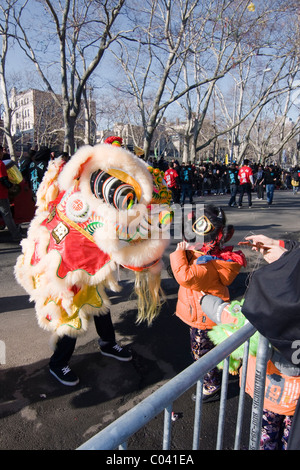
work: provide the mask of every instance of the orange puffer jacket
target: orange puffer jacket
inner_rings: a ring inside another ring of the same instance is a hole
[[[176,309],[176,315],[189,326],[203,330],[210,329],[216,324],[204,314],[200,305],[199,300],[203,293],[217,296],[221,298],[225,301],[229,301],[229,292],[228,287],[234,280],[240,271],[241,267],[246,265],[245,257],[241,251],[233,252],[231,247],[226,247],[216,256],[201,257],[201,253],[190,250],[177,250],[170,254],[171,267],[175,278],[179,285],[178,298]]]

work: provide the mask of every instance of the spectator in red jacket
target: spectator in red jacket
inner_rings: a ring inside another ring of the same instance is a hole
[[[171,190],[172,194],[172,198],[174,203],[179,203],[180,201],[180,193],[179,176],[177,172],[173,167],[173,163],[169,163],[169,168],[165,171],[164,176],[165,181],[169,189]]]
[[[18,242],[22,239],[22,235],[15,223],[11,212],[8,191],[13,185],[9,180],[6,168],[4,162],[2,161],[3,157],[3,148],[4,147],[0,146],[0,213],[8,229],[11,234],[14,241]]]
[[[248,197],[248,203],[249,209],[252,205],[252,194],[251,192],[254,184],[253,173],[252,169],[249,165],[249,160],[245,158],[243,166],[240,169],[238,175],[239,180],[240,184],[239,189],[240,190],[239,201],[238,207],[241,208],[244,194],[246,193]]]

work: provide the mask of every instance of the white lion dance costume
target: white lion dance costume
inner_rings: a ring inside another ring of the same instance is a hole
[[[164,183],[162,174],[159,170],[148,167],[142,160],[123,148],[105,143],[94,146],[85,146],[79,149],[66,164],[61,157],[51,162],[37,193],[37,210],[28,230],[28,238],[22,241],[22,253],[19,257],[15,269],[16,279],[28,293],[34,302],[39,325],[53,334],[53,342],[65,335],[76,337],[87,330],[89,319],[108,310],[110,303],[105,291],[105,287],[115,291],[120,289],[115,275],[118,265],[136,271],[135,290],[138,297],[138,322],[145,320],[150,324],[159,312],[161,307],[160,275],[162,264],[161,260],[169,239],[168,229],[172,216],[170,209],[171,194]]]

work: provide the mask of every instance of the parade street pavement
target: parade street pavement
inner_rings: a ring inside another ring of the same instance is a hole
[[[132,272],[120,271],[122,289],[121,293],[111,293],[112,315],[118,341],[132,349],[133,357],[132,362],[121,362],[100,354],[93,323],[85,337],[80,338],[70,364],[80,378],[80,383],[75,387],[67,387],[60,384],[49,374],[48,361],[51,353],[48,333],[39,328],[35,318],[34,305],[29,302],[29,297],[13,278],[13,267],[21,249],[18,245],[9,242],[9,234],[3,230],[0,235],[1,270],[0,335],[1,354],[0,377],[0,450],[74,450],[191,364],[188,328],[174,315],[178,286],[165,268],[162,274],[162,286],[167,299],[160,315],[151,327],[135,324],[136,302],[132,295],[133,285]],[[227,207],[229,196],[213,196],[194,199],[198,203],[211,202],[222,206],[226,211],[228,222],[236,226],[232,241],[235,245],[250,233],[263,233],[267,236],[299,239],[300,229],[299,223],[300,195],[294,196],[291,191],[275,191],[274,205],[268,208],[265,201],[259,201],[253,198],[253,206],[250,210],[246,205],[241,209]],[[194,405],[191,396],[194,390],[189,390],[173,404],[173,410],[180,417],[172,423],[172,450],[188,450],[192,448]],[[162,450],[162,431],[163,417],[162,413],[128,442],[128,450]],[[206,450],[215,449],[219,401],[204,404],[200,449]],[[230,378],[224,435],[224,449],[232,449],[234,444],[235,421],[238,401],[238,378]],[[249,249],[243,249],[249,260],[247,268],[243,269],[238,278],[230,288],[232,299],[240,299],[251,279],[251,272],[264,262],[253,255]],[[251,409],[251,399],[247,397],[245,407],[245,421],[249,420]],[[167,269],[170,250],[174,250],[178,241],[173,239],[164,259]],[[248,430],[245,424],[242,446],[248,446]]]

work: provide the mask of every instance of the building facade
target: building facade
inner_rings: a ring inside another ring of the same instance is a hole
[[[62,151],[64,140],[64,128],[62,107],[57,103],[62,101],[60,95],[56,95],[56,99],[48,92],[35,89],[30,89],[20,92],[13,88],[10,97],[10,106],[12,110],[12,116],[11,131],[14,141],[16,151],[20,153],[27,151],[31,148],[46,146],[53,150]],[[88,103],[89,113],[89,126],[87,126],[87,118],[83,104],[77,120],[75,129],[76,147],[85,143],[94,143],[96,136],[96,102],[90,99]],[[87,135],[87,128],[89,128],[89,135]]]

